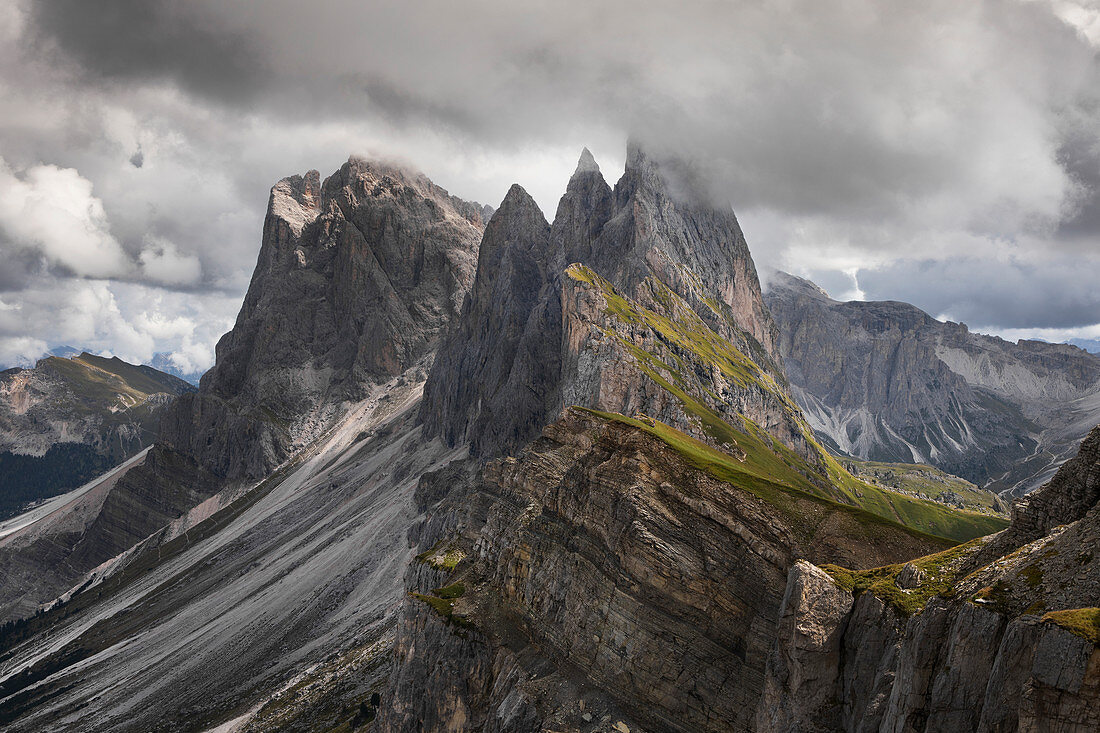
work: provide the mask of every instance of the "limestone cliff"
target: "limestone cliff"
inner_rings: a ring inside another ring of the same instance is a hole
[[[468,304],[442,345],[428,383],[422,412],[427,432],[454,444],[468,440],[474,453],[488,457],[517,450],[531,440],[568,405],[577,404],[622,412],[639,411],[702,432],[701,422],[658,382],[692,380],[696,370],[707,383],[733,352],[742,382],[726,393],[711,396],[709,408],[730,415],[741,413],[769,429],[808,458],[813,452],[785,401],[782,372],[775,358],[776,329],[762,302],[755,269],[735,216],[728,207],[714,207],[692,192],[690,179],[675,162],[654,162],[632,145],[623,177],[612,191],[585,150],[550,226],[526,191],[514,185],[487,227]],[[625,300],[649,312],[605,312],[607,303]],[[692,332],[673,334],[659,326],[689,319]],[[678,376],[649,364],[640,372],[638,361],[670,364]],[[716,343],[725,344],[728,354],[713,354]]]
[[[856,480],[820,447],[789,394],[750,256],[732,213],[697,198],[677,163],[656,164],[632,148],[625,175],[612,192],[585,152],[550,225],[523,189],[514,186],[487,226],[473,288],[462,314],[446,336],[428,379],[421,413],[427,435],[470,446],[473,457],[421,480],[417,495],[425,520],[410,533],[420,556],[406,578],[409,595],[397,633],[395,666],[381,713],[382,730],[509,731],[548,730],[751,730],[788,571],[800,557],[868,567],[954,546],[948,537],[967,539],[1005,526],[995,517],[963,513]]]
[[[441,329],[458,311],[472,280],[484,211],[480,206],[457,199],[421,175],[394,165],[353,158],[322,184],[316,171],[282,180],[272,190],[256,270],[234,328],[218,342],[216,366],[203,377],[199,392],[176,407],[167,421],[161,442],[196,459],[208,472],[228,478],[259,479],[323,430],[343,402],[358,399],[372,386],[401,373],[430,352]]]
[[[1085,441],[1078,456],[1064,465],[1052,480],[1017,508],[1013,527],[998,535],[908,563],[860,572],[800,563],[791,570],[780,620],[778,642],[768,663],[767,680],[757,719],[758,729],[782,731],[844,730],[849,731],[991,731],[1096,730],[1100,725],[1100,567],[1094,553],[1100,541],[1100,460],[1100,426]]]
[[[844,558],[861,567],[900,560],[946,543],[800,491],[775,478],[757,477],[733,457],[723,464],[700,462],[700,455],[721,459],[704,444],[656,425],[650,430],[629,421],[573,408],[514,458],[457,463],[422,480],[416,496],[428,515],[416,534],[421,552],[408,577],[411,596],[398,631],[395,668],[381,722],[383,731],[453,731],[608,730],[616,722],[635,729],[690,731],[749,730],[764,678],[764,665],[773,637],[786,573],[796,558]]]
[[[1100,358],[1072,346],[1028,341],[1010,342],[969,332],[965,325],[939,321],[909,304],[894,302],[836,302],[813,283],[779,272],[771,281],[765,299],[780,328],[779,346],[795,398],[820,437],[835,448],[858,458],[885,461],[927,462],[982,485],[1018,495],[1038,487],[1071,455],[1100,415]]]

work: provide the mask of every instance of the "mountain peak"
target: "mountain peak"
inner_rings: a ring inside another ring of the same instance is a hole
[[[832,300],[826,291],[810,280],[793,275],[784,271],[776,270],[772,274],[767,288],[769,292],[789,291],[794,293],[827,300]]]
[[[574,177],[583,173],[599,173],[601,172],[598,164],[587,147],[583,147],[578,163],[573,175]]]

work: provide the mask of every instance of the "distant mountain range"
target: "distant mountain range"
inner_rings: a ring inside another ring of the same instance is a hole
[[[1074,338],[1063,343],[1066,343],[1072,345],[1094,354],[1100,354],[1100,339],[1092,339]]]
[[[166,374],[174,376],[197,387],[201,378],[205,371],[185,371],[176,365],[171,352],[157,352],[146,365]],[[88,350],[67,345],[60,345],[49,349],[41,358],[52,356],[69,359],[88,352]],[[0,370],[12,368],[16,365],[0,366]]]
[[[29,503],[76,487],[126,459],[154,442],[165,406],[177,396],[195,389],[188,383],[147,366],[132,365],[117,358],[104,358],[63,348],[41,360],[31,369],[14,368],[0,372],[0,518]]]
[[[970,332],[964,324],[938,321],[912,305],[899,302],[837,302],[812,282],[779,272],[772,279],[765,299],[780,329],[780,349],[794,397],[823,441],[840,454],[878,461],[926,462],[999,492],[1022,495],[1047,481],[1100,419],[1100,358],[1073,346],[1025,340],[1015,343]]]

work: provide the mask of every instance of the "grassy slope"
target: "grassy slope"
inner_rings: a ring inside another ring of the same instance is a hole
[[[638,305],[617,293],[607,281],[585,266],[573,264],[566,271],[570,277],[597,289],[607,305],[607,313],[624,323],[647,326],[661,336],[663,342],[677,347],[669,350],[671,363],[608,331],[630,353],[646,375],[680,401],[686,413],[696,419],[707,435],[739,456],[744,453],[744,465],[753,468],[742,473],[842,505],[852,506],[927,534],[962,541],[1003,529],[1008,523],[998,517],[962,511],[876,487],[852,476],[814,439],[797,406],[770,375],[705,324],[677,295],[655,279],[651,284],[655,300],[663,306],[664,314]],[[690,393],[691,382],[681,377],[692,367],[677,351],[690,356],[694,360],[718,369],[729,381],[744,389],[761,389],[777,397],[807,441],[817,451],[820,467],[812,465],[742,415],[739,429]],[[737,461],[735,456],[713,451],[731,461]],[[677,438],[678,444],[672,446],[681,449],[684,442]]]
[[[884,463],[843,458],[844,467],[855,477],[878,484],[886,488],[895,488],[903,492],[922,493],[933,498],[944,492],[955,493],[966,508],[985,513],[1004,515],[994,509],[996,494],[980,488],[968,481],[926,464]]]

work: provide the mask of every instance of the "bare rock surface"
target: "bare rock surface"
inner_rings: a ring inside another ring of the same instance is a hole
[[[750,730],[761,694],[768,653],[779,627],[805,638],[809,649],[838,648],[840,636],[832,625],[851,606],[851,595],[837,590],[825,574],[807,563],[798,566],[825,579],[798,591],[822,618],[793,630],[779,613],[786,577],[799,556],[825,562],[844,554],[863,567],[901,560],[928,548],[927,540],[898,529],[862,525],[843,512],[824,512],[809,496],[785,513],[748,491],[707,476],[664,443],[634,427],[571,409],[515,458],[456,464],[423,479],[417,493],[427,515],[415,534],[421,554],[406,578],[411,594],[398,629],[395,666],[382,719],[384,730],[603,730],[619,720],[631,730]],[[814,671],[800,668],[806,688],[813,686]]]
[[[998,491],[1020,496],[1049,480],[1060,463],[1073,456],[1080,441],[1100,418],[1100,358],[1076,347],[1032,341],[1011,342],[970,332],[964,324],[939,321],[909,304],[897,302],[836,302],[813,283],[779,272],[772,279],[764,299],[780,327],[779,346],[795,398],[818,434],[839,450],[861,459],[928,463]]]
[[[673,304],[657,301],[671,292],[694,319],[745,354],[774,381],[784,382],[776,351],[777,332],[762,301],[756,271],[735,216],[730,208],[713,206],[692,190],[692,181],[677,163],[651,161],[638,146],[631,146],[625,173],[612,191],[586,150],[549,225],[533,200],[519,185],[513,186],[486,229],[469,303],[443,342],[427,386],[422,414],[428,434],[440,435],[451,444],[468,441],[474,454],[489,457],[516,450],[531,440],[570,403],[616,410],[613,405],[652,409],[646,398],[632,399],[622,393],[632,385],[615,383],[616,374],[600,374],[587,353],[589,336],[578,331],[578,320],[586,328],[607,328],[576,295],[576,279],[566,272],[576,262],[595,274],[615,293],[663,312]],[[783,406],[774,403],[749,414],[762,423],[782,423]],[[617,325],[627,343],[646,335]],[[631,368],[631,384],[646,379],[637,368]],[[785,437],[798,443],[798,430],[790,426]],[[664,391],[655,383],[644,389],[657,396]],[[616,347],[616,339],[608,337],[606,347]],[[662,350],[677,347],[661,343]]]
[[[804,602],[807,570],[792,572],[781,617],[796,629],[812,628],[825,638],[838,639],[843,652],[837,656],[834,644],[815,648],[797,634],[779,633],[768,670],[765,695],[757,711],[762,730],[815,731],[824,719],[835,729],[850,731],[1094,731],[1100,723],[1100,568],[1095,551],[1100,545],[1100,495],[1097,486],[1099,427],[1083,443],[1078,455],[1064,464],[1049,483],[1016,506],[1013,525],[1000,534],[930,558],[919,558],[903,566],[853,574],[833,567],[811,574],[819,583],[834,585],[828,594],[845,599],[856,593],[851,609],[822,623],[822,606]],[[789,671],[791,659],[815,671],[811,687]],[[828,717],[822,718],[822,701],[833,704]],[[918,567],[927,571],[924,578],[915,577]]]

